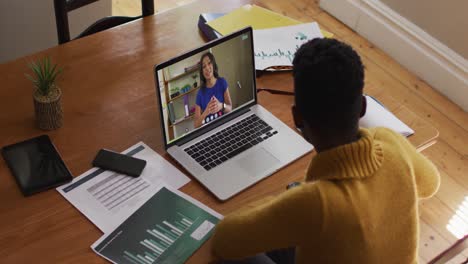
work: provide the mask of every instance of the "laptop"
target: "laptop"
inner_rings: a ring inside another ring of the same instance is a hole
[[[208,43],[198,48],[161,63],[154,68],[157,95],[159,99],[160,117],[166,152],[180,164],[219,199],[224,201],[273,173],[312,150],[313,146],[263,107],[257,103],[257,97],[252,28],[249,27]]]

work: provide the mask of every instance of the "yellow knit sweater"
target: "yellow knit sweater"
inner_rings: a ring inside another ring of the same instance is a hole
[[[296,247],[296,263],[417,263],[418,227],[418,198],[424,198],[433,195],[439,187],[440,177],[434,165],[422,155],[402,136],[388,129],[378,128],[370,130],[360,129],[361,137],[358,141],[317,154],[312,160],[308,169],[305,183],[282,194],[271,201],[256,207],[240,211],[227,216],[217,225],[213,240],[213,249],[215,254],[221,258],[238,259],[275,249]]]

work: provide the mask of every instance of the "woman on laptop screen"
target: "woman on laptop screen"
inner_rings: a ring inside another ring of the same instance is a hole
[[[232,110],[232,103],[226,80],[218,75],[218,67],[215,58],[212,53],[208,52],[202,55],[200,61],[201,66],[200,71],[201,88],[197,93],[195,109],[195,119],[194,126],[199,127],[214,120],[219,117]]]

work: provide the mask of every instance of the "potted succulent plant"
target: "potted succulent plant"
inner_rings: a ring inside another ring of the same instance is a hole
[[[32,75],[26,74],[27,78],[33,82],[34,88],[33,97],[36,120],[39,128],[46,130],[53,130],[61,127],[63,123],[63,112],[61,104],[61,90],[56,84],[56,78],[61,74],[62,70],[57,64],[52,64],[49,57],[45,57],[45,58],[32,62],[28,65],[32,71]]]

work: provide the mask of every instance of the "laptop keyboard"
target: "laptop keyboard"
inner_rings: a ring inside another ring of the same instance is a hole
[[[211,169],[234,157],[244,151],[250,148],[276,134],[278,132],[275,130],[264,121],[254,114],[229,127],[224,129],[209,137],[183,150],[207,170]]]

